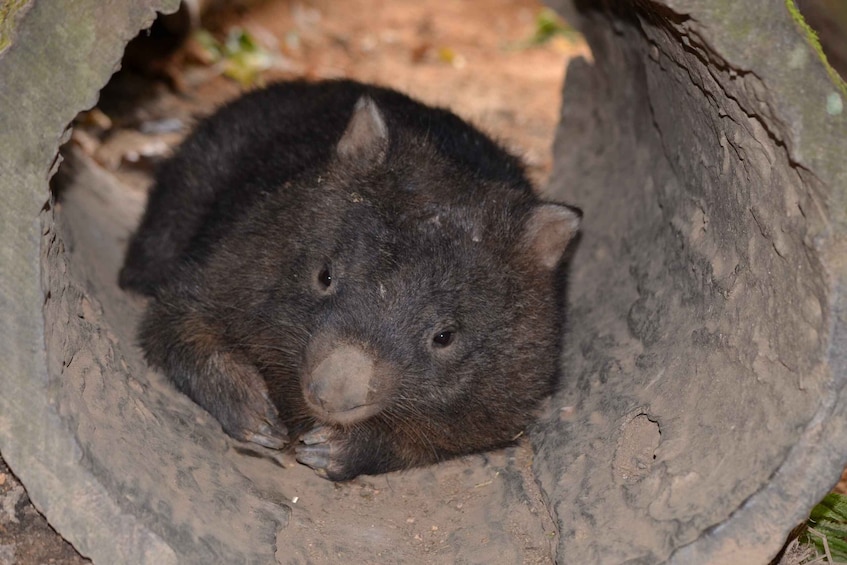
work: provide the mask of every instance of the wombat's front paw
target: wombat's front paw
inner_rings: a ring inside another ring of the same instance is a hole
[[[296,459],[301,463],[310,467],[320,476],[335,481],[345,480],[353,477],[359,473],[348,468],[347,459],[347,439],[341,431],[325,426],[317,426],[300,438],[300,442],[295,448]]]
[[[236,439],[273,449],[280,449],[288,443],[288,430],[280,420],[277,409],[269,398],[266,385],[261,375],[254,366],[241,362],[232,355],[224,353],[214,353],[205,364],[205,372],[188,380],[187,393],[218,420],[226,433]]]

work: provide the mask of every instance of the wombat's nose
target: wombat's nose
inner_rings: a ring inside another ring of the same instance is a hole
[[[325,412],[324,416],[341,423],[352,423],[370,415],[372,411],[368,409],[370,387],[374,374],[374,359],[360,347],[349,345],[343,345],[333,348],[326,357],[320,361],[309,374],[305,375],[304,392],[309,403]]]

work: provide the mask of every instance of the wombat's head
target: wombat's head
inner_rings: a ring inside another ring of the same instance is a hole
[[[337,147],[337,156],[312,193],[315,200],[305,207],[308,243],[298,245],[297,274],[287,279],[285,292],[307,306],[308,331],[299,378],[299,389],[310,416],[328,425],[355,426],[358,422],[379,420],[388,426],[411,426],[447,452],[467,452],[470,442],[479,449],[508,441],[525,426],[539,400],[551,392],[557,371],[561,320],[557,297],[557,269],[567,245],[578,229],[580,213],[563,205],[539,202],[525,184],[476,177],[473,171],[454,161],[423,135],[402,128],[370,98],[361,98]],[[460,426],[467,437],[437,432]]]

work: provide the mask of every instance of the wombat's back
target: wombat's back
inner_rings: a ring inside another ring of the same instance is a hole
[[[423,105],[396,91],[346,80],[313,83],[298,81],[280,83],[250,93],[228,104],[200,124],[158,172],[139,228],[130,241],[126,258],[119,280],[121,287],[145,294],[153,294],[155,288],[173,276],[177,265],[186,261],[201,261],[234,221],[258,200],[282,188],[286,182],[325,166],[331,157],[358,100],[366,94],[376,101],[392,131],[422,135],[456,166],[482,178],[508,182],[525,190],[530,190],[519,161],[480,132],[448,111]]]

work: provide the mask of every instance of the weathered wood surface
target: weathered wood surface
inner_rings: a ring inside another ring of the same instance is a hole
[[[95,104],[99,90],[118,66],[125,42],[153,21],[156,9],[175,9],[176,0],[120,2],[103,3],[97,0],[81,0],[77,2],[4,2],[6,21],[15,27],[3,26],[0,59],[0,239],[0,450],[10,467],[21,477],[35,505],[46,514],[53,525],[87,555],[97,554],[104,562],[123,563],[130,554],[137,562],[175,563],[174,553],[136,515],[126,512],[92,471],[80,462],[85,456],[76,438],[71,415],[61,413],[54,394],[55,382],[48,373],[45,339],[44,305],[53,299],[44,293],[42,266],[42,233],[51,228],[42,211],[49,203],[48,179],[55,167],[58,147],[66,137],[67,126],[78,112]],[[63,320],[48,320],[61,333]]]
[[[553,179],[547,193],[585,207],[585,232],[571,272],[571,315],[564,389],[533,436],[535,472],[549,508],[542,506],[519,450],[336,489],[300,468],[284,470],[237,453],[205,414],[145,370],[132,343],[132,324],[140,305],[114,288],[120,245],[139,203],[116,198],[92,167],[76,171],[84,189],[52,204],[47,185],[66,126],[78,111],[90,107],[119,60],[123,45],[161,9],[174,9],[176,2],[19,2],[10,45],[0,59],[0,451],[51,523],[83,553],[102,563],[331,562],[338,557],[410,562],[422,554],[404,538],[405,510],[428,502],[451,529],[441,557],[456,562],[707,562],[766,562],[786,534],[835,480],[847,452],[844,280],[847,168],[843,85],[836,84],[782,3],[704,1],[618,2],[606,12],[591,2],[560,3],[591,41],[595,63],[576,62],[569,71]],[[547,510],[558,525],[557,548],[549,546]],[[364,520],[352,495],[375,500]],[[460,511],[440,504],[457,496],[466,500]]]
[[[784,2],[757,0],[741,2],[665,0],[650,2],[576,2],[579,11],[560,1],[585,33],[596,59],[593,65],[577,60],[568,70],[550,194],[585,207],[584,235],[573,266],[570,300],[573,304],[565,389],[555,400],[567,413],[542,425],[536,435],[536,469],[560,526],[559,555],[561,562],[766,563],[788,533],[837,480],[847,452],[844,381],[847,376],[847,309],[845,303],[847,192],[847,124],[844,88],[826,68]]]

